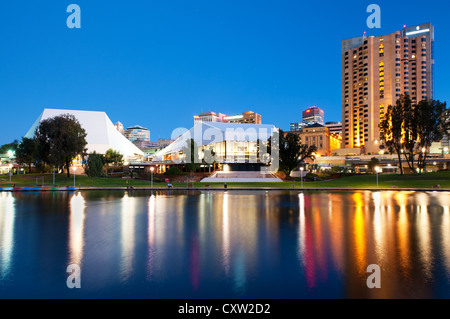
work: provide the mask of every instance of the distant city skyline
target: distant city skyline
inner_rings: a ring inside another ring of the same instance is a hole
[[[152,131],[152,140],[171,137],[172,130],[180,127],[191,128],[194,114],[217,110],[226,114],[238,114],[250,109],[263,117],[263,124],[272,124],[287,131],[291,122],[300,115],[305,106],[318,105],[326,114],[326,121],[342,121],[341,84],[341,41],[361,36],[365,30],[367,36],[378,36],[390,34],[406,26],[429,23],[435,26],[435,51],[434,98],[444,101],[449,100],[450,86],[446,76],[450,70],[450,62],[446,57],[450,44],[445,40],[450,31],[446,15],[450,10],[450,3],[431,0],[424,6],[422,1],[412,0],[408,4],[385,2],[379,3],[381,10],[381,29],[369,29],[365,23],[369,14],[365,11],[371,1],[349,0],[343,5],[330,0],[313,3],[301,3],[294,1],[271,2],[267,1],[243,3],[235,1],[221,2],[202,1],[161,3],[149,1],[134,5],[121,2],[89,1],[82,0],[75,2],[81,7],[82,29],[68,29],[66,25],[66,5],[54,0],[41,3],[27,3],[25,11],[22,3],[1,2],[0,12],[5,13],[0,20],[4,48],[1,52],[0,102],[2,113],[1,145],[23,137],[44,108],[98,111],[106,112],[114,123],[120,121],[125,127],[140,125]]]

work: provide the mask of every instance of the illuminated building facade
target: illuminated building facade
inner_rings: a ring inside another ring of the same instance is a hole
[[[363,36],[342,41],[342,102],[343,148],[361,148],[363,153],[378,153],[381,145],[380,141],[379,124],[388,106],[395,104],[401,94],[408,94],[414,104],[426,99],[433,99],[433,75],[434,59],[433,55],[434,33],[434,27],[429,23],[404,28],[388,35],[376,37],[369,37]]]
[[[305,126],[299,131],[293,131],[290,133],[298,134],[301,139],[301,143],[310,146],[315,145],[317,149],[316,154],[320,156],[331,156],[333,149],[339,149],[341,145],[341,136],[338,134],[331,134],[329,130],[326,126],[316,123],[311,125]]]

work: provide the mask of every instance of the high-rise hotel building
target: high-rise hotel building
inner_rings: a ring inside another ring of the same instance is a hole
[[[433,99],[433,73],[434,59],[433,55],[434,33],[434,27],[429,23],[404,28],[391,34],[377,37],[369,37],[363,36],[342,41],[342,119],[343,125],[342,148],[363,148],[362,152],[374,154],[380,152],[380,141],[379,124],[388,105],[394,105],[401,94],[409,94],[414,105],[425,99]]]

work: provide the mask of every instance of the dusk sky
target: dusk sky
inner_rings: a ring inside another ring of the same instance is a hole
[[[1,1],[0,5],[0,88],[1,124],[0,145],[23,137],[44,108],[105,111],[113,123],[121,121],[125,127],[137,124],[151,129],[151,141],[170,137],[172,130],[178,127],[190,128],[193,124],[193,116],[203,111],[214,111],[231,115],[250,110],[262,114],[262,124],[272,124],[288,131],[290,122],[301,121],[301,111],[307,107],[315,105],[325,110],[325,121],[341,121],[341,40],[361,36],[365,30],[368,36],[388,34],[401,29],[404,24],[412,25],[430,22],[435,26],[435,99],[448,101],[450,96],[450,58],[450,1],[437,0],[419,1],[356,0],[334,1],[196,1],[105,1],[95,0],[49,1]],[[68,29],[66,8],[71,2],[81,6],[81,29]],[[381,6],[381,29],[368,29],[366,8],[371,2]]]

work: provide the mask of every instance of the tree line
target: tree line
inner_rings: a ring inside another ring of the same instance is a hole
[[[32,165],[45,171],[45,167],[50,167],[59,171],[67,170],[67,177],[70,177],[70,167],[73,159],[80,155],[86,160],[85,171],[89,176],[96,177],[104,175],[103,169],[104,165],[115,166],[123,165],[123,156],[118,152],[111,149],[107,150],[105,155],[95,153],[87,154],[86,144],[87,144],[86,138],[87,134],[77,119],[72,114],[64,114],[59,116],[42,120],[36,130],[33,138],[24,137],[18,144],[17,140],[3,147],[11,147],[15,150],[17,163],[28,167],[28,172],[31,173]]]
[[[446,102],[441,102],[438,100],[422,100],[417,105],[413,104],[408,95],[401,95],[395,105],[389,105],[379,125],[380,131],[380,139],[384,143],[391,154],[397,154],[401,174],[404,174],[402,162],[403,158],[407,163],[409,168],[415,173],[425,171],[427,154],[432,143],[441,141],[444,135],[448,134],[450,113],[446,108]]]

